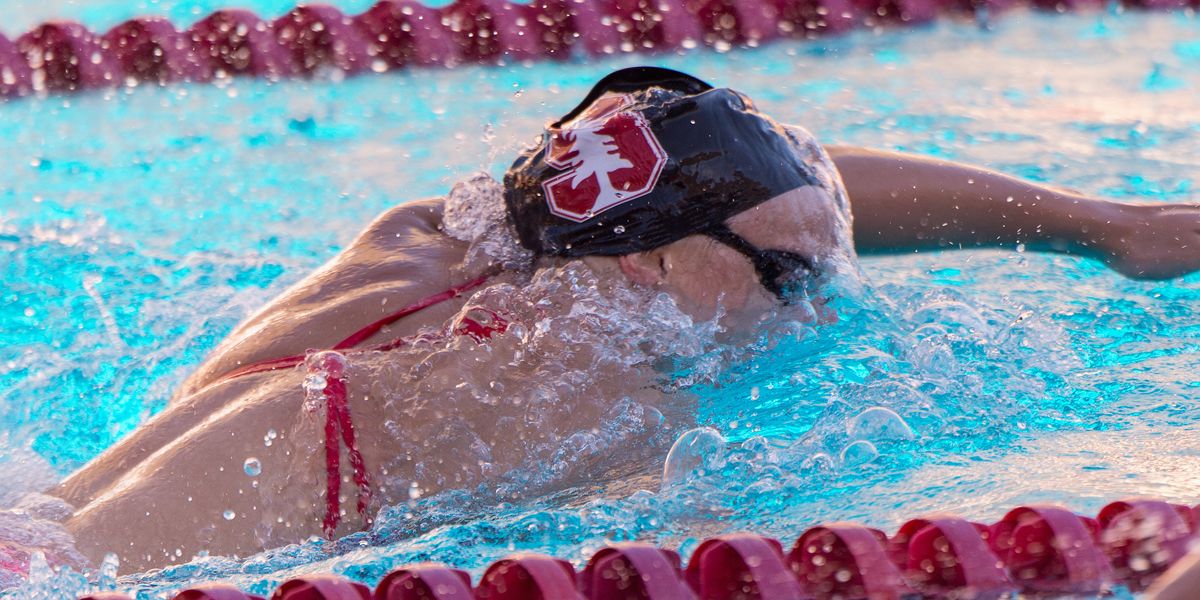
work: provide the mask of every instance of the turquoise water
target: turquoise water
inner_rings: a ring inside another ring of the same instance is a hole
[[[804,125],[822,141],[896,149],[978,163],[1013,174],[1130,202],[1195,202],[1200,129],[1200,23],[1187,15],[1095,14],[1062,17],[1017,12],[996,21],[990,30],[952,21],[914,30],[867,32],[817,43],[784,42],[756,50],[402,73],[347,80],[137,89],[0,104],[0,263],[0,474],[0,501],[49,485],[163,408],[173,388],[239,320],[332,255],[375,215],[398,202],[438,194],[480,169],[497,176],[544,122],[572,107],[593,80],[611,69],[650,60],[742,89],[778,119]],[[474,491],[439,495],[387,511],[376,530],[334,543],[313,542],[240,560],[210,557],[159,572],[123,575],[121,587],[159,595],[188,582],[223,579],[260,592],[296,573],[331,570],[371,582],[397,563],[436,559],[476,570],[515,548],[553,553],[580,563],[607,540],[646,539],[688,551],[704,536],[747,528],[791,539],[814,522],[850,519],[889,529],[922,511],[945,510],[988,521],[1021,502],[1054,501],[1091,513],[1110,500],[1135,493],[1197,503],[1200,336],[1200,275],[1163,283],[1126,281],[1094,261],[1006,249],[863,258],[871,292],[842,309],[842,321],[726,368],[717,382],[697,385],[697,422],[720,431],[729,444],[708,457],[707,471],[661,491],[657,480],[670,440],[657,442],[651,459],[595,476],[594,482],[511,505]],[[19,3],[5,34],[45,18],[70,16],[100,30],[134,13],[159,13],[186,24],[216,4],[164,2]],[[244,3],[267,15],[285,10],[284,3]],[[58,576],[43,585],[70,587],[75,580]]]

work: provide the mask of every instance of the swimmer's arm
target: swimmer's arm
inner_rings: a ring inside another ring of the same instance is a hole
[[[916,156],[848,147],[831,146],[827,148],[844,181],[854,216],[854,236],[858,251],[863,254],[910,252],[932,249],[1026,245],[1029,250],[1062,252],[1098,258],[1125,276],[1148,279],[1170,278],[1200,269],[1200,205],[1133,205],[1086,197],[1072,191],[1041,186],[979,167]]]
[[[1174,565],[1156,581],[1146,593],[1145,597],[1149,600],[1187,600],[1196,598],[1196,591],[1200,589],[1200,549],[1196,549]]]

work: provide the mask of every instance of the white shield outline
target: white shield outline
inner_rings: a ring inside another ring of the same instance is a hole
[[[555,185],[574,177],[575,169],[569,170],[543,182],[542,186],[550,212],[559,217],[578,223],[584,222],[615,207],[643,196],[653,190],[667,162],[667,154],[654,134],[644,116],[636,111],[623,112],[622,109],[633,103],[629,95],[621,95],[617,106],[590,118],[586,114],[571,123],[580,122],[596,122],[602,118],[606,121],[616,115],[623,114],[632,117],[635,126],[656,158],[645,185],[638,189],[615,192],[614,201],[597,210],[580,213],[564,210],[557,205],[553,190]],[[545,159],[548,164],[557,168],[571,168],[572,162],[563,163],[551,157],[548,148]],[[602,200],[598,197],[592,203],[593,208]]]

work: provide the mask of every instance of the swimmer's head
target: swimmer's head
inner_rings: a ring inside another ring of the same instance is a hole
[[[707,230],[730,217],[792,189],[815,183],[815,174],[790,149],[788,135],[781,125],[757,112],[749,98],[727,88],[715,88],[689,75],[661,68],[637,67],[618,71],[602,79],[576,108],[547,128],[538,145],[524,152],[507,172],[504,183],[507,208],[522,245],[538,255],[572,257],[601,255],[614,256],[653,249]]]
[[[639,67],[618,71],[602,79],[573,111],[547,127],[538,144],[522,153],[506,174],[504,183],[507,212],[522,245],[541,257],[626,257],[641,255],[696,237],[685,245],[720,245],[732,259],[746,264],[769,300],[784,299],[794,275],[815,276],[818,268],[808,255],[782,243],[763,244],[764,235],[777,240],[787,236],[749,229],[749,218],[733,218],[761,206],[767,216],[778,206],[812,201],[803,191],[816,189],[820,184],[812,166],[805,163],[784,126],[758,112],[750,100],[734,90],[713,87],[694,77],[666,69]],[[646,276],[622,258],[622,270],[632,280],[648,284]],[[712,289],[726,289],[712,280]]]

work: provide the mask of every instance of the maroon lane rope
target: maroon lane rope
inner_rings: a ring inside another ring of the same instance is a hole
[[[351,74],[476,63],[499,63],[638,52],[670,52],[705,46],[719,49],[757,45],[781,38],[812,38],[862,27],[923,23],[943,15],[995,14],[1018,4],[1020,0],[536,0],[528,4],[491,0],[458,0],[442,8],[430,8],[413,0],[383,0],[362,14],[349,16],[330,6],[303,5],[270,22],[246,10],[219,10],[180,32],[165,18],[143,17],[123,22],[102,35],[73,22],[46,22],[11,41],[0,34],[0,98],[176,82],[203,82],[231,76],[256,76],[274,80],[332,72]],[[1126,0],[1132,9],[1196,9],[1200,0]],[[1106,0],[1029,0],[1035,8],[1061,11],[1104,5]]]

